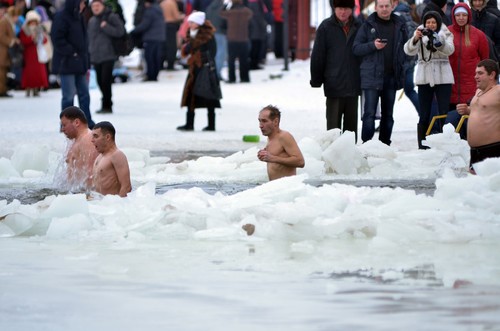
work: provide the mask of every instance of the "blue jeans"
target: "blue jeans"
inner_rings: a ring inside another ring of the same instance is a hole
[[[227,54],[227,39],[225,34],[215,32],[215,36],[217,51],[215,57],[216,71],[220,81],[221,79],[222,81],[221,73]]]
[[[381,99],[381,112],[380,127],[379,140],[387,145],[391,145],[391,136],[394,123],[393,114],[393,110],[396,94],[394,79],[391,75],[384,78],[384,85],[382,90],[372,89],[363,89],[365,102],[362,120],[363,121],[361,138],[363,142],[371,140],[375,133],[375,122],[378,100]]]
[[[91,117],[90,108],[90,98],[87,77],[83,74],[81,75],[60,75],[60,77],[62,96],[61,109],[63,110],[66,108],[74,105],[74,98],[76,94],[78,96],[78,100],[79,106],[86,116],[89,128],[93,128],[94,123]]]
[[[418,95],[414,88],[415,87],[414,82],[414,70],[415,66],[408,67],[405,73],[404,92],[406,96],[407,96],[414,106],[417,111],[417,113],[420,113],[420,106],[419,102]]]
[[[445,121],[445,124],[451,123],[455,128],[457,127],[461,119],[462,115],[460,115],[456,110],[452,110],[447,113],[447,117]],[[459,133],[461,138],[462,139],[467,140],[467,123],[468,123],[467,119],[466,119],[463,124]]]

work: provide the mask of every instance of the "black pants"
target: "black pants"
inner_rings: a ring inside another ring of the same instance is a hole
[[[157,81],[159,72],[160,71],[163,57],[162,54],[162,46],[164,43],[164,41],[146,41],[144,44],[144,48],[145,58],[147,69],[147,80],[152,81]]]
[[[228,78],[230,82],[236,82],[235,64],[237,58],[239,63],[239,68],[240,78],[241,82],[250,82],[249,71],[249,42],[236,42],[228,41]]]
[[[326,102],[326,108],[327,130],[330,130],[336,128],[342,129],[342,132],[346,131],[351,131],[355,133],[356,141],[357,139],[358,109],[358,95],[353,97],[333,98],[327,97]]]
[[[177,32],[180,24],[174,23],[166,23],[166,31],[165,54],[165,60],[167,63],[167,69],[174,69],[174,65],[176,60],[177,52]]]
[[[113,76],[112,74],[115,60],[107,61],[93,65],[96,73],[96,80],[102,94],[102,100],[101,104],[103,109],[112,109],[112,88]]]
[[[488,158],[500,157],[500,142],[496,142],[498,143],[494,143],[486,145],[475,147],[471,147],[470,152],[470,168],[472,168],[475,162],[476,163],[482,161]]]

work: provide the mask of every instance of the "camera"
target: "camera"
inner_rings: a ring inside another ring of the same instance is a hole
[[[423,35],[428,37],[429,41],[426,46],[427,49],[432,51],[434,52],[436,51],[435,47],[439,47],[443,46],[439,39],[438,36],[437,32],[434,31],[427,28],[424,28],[420,30],[422,34]]]

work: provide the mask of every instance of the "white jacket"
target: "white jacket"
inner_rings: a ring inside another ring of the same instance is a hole
[[[454,84],[454,78],[451,66],[449,61],[449,57],[454,51],[453,35],[443,23],[438,33],[438,37],[442,44],[442,46],[438,48],[436,52],[428,51],[425,46],[429,40],[427,36],[423,36],[415,45],[413,42],[414,35],[405,43],[404,50],[407,55],[413,56],[418,54],[417,66],[415,80],[415,85],[423,85],[428,84],[431,86],[443,84]],[[418,29],[424,28],[423,26],[419,26]]]

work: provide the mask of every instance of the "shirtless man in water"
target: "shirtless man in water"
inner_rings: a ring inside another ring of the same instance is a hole
[[[67,182],[71,190],[84,191],[90,189],[92,182],[91,178],[93,165],[98,153],[92,142],[92,132],[88,127],[88,122],[82,110],[77,107],[71,106],[64,109],[60,114],[61,130],[72,142],[68,149],[66,156],[67,172]]]
[[[258,119],[260,128],[263,135],[268,137],[268,142],[265,148],[259,151],[257,155],[260,161],[267,162],[267,169],[269,180],[273,180],[284,177],[296,175],[296,167],[303,168],[305,164],[303,156],[294,138],[290,133],[279,128],[281,112],[275,107],[270,105],[265,107],[260,111]]]
[[[268,142],[265,148],[259,151],[257,155],[260,161],[267,162],[267,169],[269,180],[273,180],[284,177],[296,175],[296,167],[304,168],[305,162],[303,156],[294,138],[290,133],[279,128],[281,113],[277,107],[269,105],[261,110],[258,118],[259,122],[259,126],[263,135],[268,137]],[[255,224],[245,224],[242,227],[250,237],[255,231]]]
[[[469,114],[467,129],[467,138],[471,151],[470,167],[473,174],[473,164],[481,161],[487,158],[500,157],[500,85],[497,84],[499,75],[499,68],[495,61],[488,59],[479,62],[476,67],[475,78],[478,89],[469,106],[462,104],[457,105],[457,112],[462,115]]]
[[[99,154],[95,161],[93,171],[93,186],[94,190],[101,194],[105,195],[110,194],[125,197],[131,190],[130,172],[128,162],[124,153],[118,149],[115,143],[115,129],[110,122],[104,121],[96,124],[92,131],[92,142]]]

